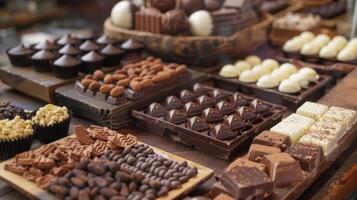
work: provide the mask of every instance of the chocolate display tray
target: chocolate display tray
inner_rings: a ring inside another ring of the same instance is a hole
[[[31,67],[19,67],[5,66],[0,68],[0,77],[1,81],[20,92],[49,103],[55,103],[55,89],[62,86],[73,82],[78,79],[80,76],[70,79],[61,79],[57,78],[51,73],[41,73],[37,72]],[[107,67],[102,69],[107,72],[114,71],[117,67]]]
[[[196,163],[173,154],[154,147],[152,147],[156,153],[168,158],[177,162],[183,161],[187,161],[188,165],[192,167],[196,167],[198,170],[198,174],[182,185],[182,187],[178,189],[172,190],[165,196],[158,198],[158,200],[175,199],[179,199],[185,196],[194,189],[201,184],[213,176],[213,170],[210,169]],[[11,172],[4,169],[4,166],[8,163],[13,162],[14,158],[0,163],[0,179],[1,179],[10,185],[15,189],[22,193],[31,199],[48,200],[56,200],[59,199],[55,196],[37,186],[34,182],[30,182],[21,176]],[[62,139],[63,140],[69,137],[74,137],[72,135]],[[59,142],[60,140],[54,142]]]
[[[126,99],[123,104],[118,105],[114,105],[106,102],[102,100],[87,96],[79,92],[74,86],[74,84],[70,84],[57,88],[55,92],[55,99],[58,104],[66,106],[73,111],[74,115],[88,119],[93,121],[97,123],[102,126],[106,126],[113,129],[118,129],[124,127],[128,125],[132,122],[131,117],[131,110],[140,106],[144,106],[152,101],[154,101],[175,91],[193,84],[193,83],[198,81],[204,78],[204,74],[188,69],[188,76],[186,76],[185,81],[180,82],[176,81],[169,84],[157,85],[161,88],[157,88],[151,92],[147,93],[144,97],[134,101]]]
[[[333,80],[331,76],[325,75],[320,75],[319,79],[315,82],[309,84],[309,89],[302,89],[299,93],[295,94],[290,94],[279,92],[276,88],[272,89],[267,89],[256,86],[256,83],[244,83],[240,81],[236,78],[232,79],[222,77],[217,74],[213,74],[213,79],[215,80],[215,84],[219,87],[231,91],[236,91],[245,93],[252,94],[258,98],[265,99],[263,100],[268,100],[277,104],[286,106],[291,110],[295,110],[302,104],[306,101],[312,101],[317,100],[324,95],[327,89],[333,85]]]
[[[137,126],[152,133],[159,134],[163,136],[169,136],[173,140],[193,147],[200,151],[209,153],[211,155],[228,160],[235,156],[238,152],[248,145],[254,137],[262,131],[274,125],[281,120],[283,114],[287,109],[284,107],[264,101],[263,102],[273,108],[274,112],[269,117],[264,117],[263,122],[260,122],[258,126],[254,124],[249,130],[241,132],[241,135],[229,141],[220,140],[190,129],[186,128],[184,124],[178,125],[169,122],[162,118],[157,118],[146,114],[145,110],[133,110],[132,115],[136,120]],[[249,100],[251,101],[255,98],[245,96]],[[162,98],[159,102],[163,102]],[[232,95],[232,93],[228,92],[227,93]]]
[[[346,134],[340,139],[334,149],[330,152],[328,156],[324,158],[317,168],[310,172],[303,171],[303,176],[304,178],[302,182],[293,185],[289,187],[274,188],[274,194],[267,199],[274,200],[291,200],[298,199],[304,192],[306,190],[330,167],[333,163],[349,146],[353,144],[357,137],[356,130],[357,132],[357,124],[355,123],[352,128],[348,130]],[[220,192],[228,193],[225,187],[219,182],[216,182],[211,192],[211,197],[217,196]]]

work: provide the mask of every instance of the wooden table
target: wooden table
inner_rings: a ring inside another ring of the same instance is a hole
[[[172,141],[167,138],[160,137],[154,134],[148,134],[131,126],[120,130],[120,132],[127,133],[129,132],[137,136],[141,141],[188,159],[211,168],[215,170],[215,174],[219,174],[229,163],[229,162],[201,153],[183,145]],[[299,198],[304,199],[321,199],[330,189],[330,184],[341,178],[341,177],[352,165],[357,163],[357,143],[355,141],[353,146],[350,147],[307,191]],[[357,69],[356,69],[327,95],[323,97],[321,101],[333,105],[338,105],[357,109],[357,104],[356,100],[357,94]],[[29,109],[35,109],[45,104],[45,103],[27,96],[21,94],[0,83],[0,98],[10,101],[14,104]],[[0,182],[0,199],[10,199],[14,200],[21,199],[26,199],[26,197],[14,190],[3,182]],[[210,187],[214,182],[213,178],[194,191],[192,195],[201,195],[207,192]],[[74,118],[71,124],[79,124],[88,125],[92,123],[82,119]],[[34,146],[38,146],[39,144],[35,142]]]

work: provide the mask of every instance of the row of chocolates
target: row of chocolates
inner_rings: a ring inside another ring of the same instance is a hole
[[[293,114],[282,120],[279,124],[255,137],[247,155],[243,157],[239,158],[229,165],[219,178],[220,183],[223,185],[223,190],[229,193],[232,197],[240,199],[253,198],[268,198],[283,191],[281,188],[293,188],[316,175],[316,170],[322,161],[338,146],[337,141],[353,126],[357,120],[357,112],[353,110],[333,106],[329,107],[325,105],[310,102],[306,102]]]

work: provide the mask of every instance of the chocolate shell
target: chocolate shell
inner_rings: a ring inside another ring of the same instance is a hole
[[[167,118],[167,122],[168,121],[174,124],[181,124],[186,122],[187,120],[186,116],[179,110],[174,109],[174,110],[169,111]]]
[[[86,41],[82,43],[79,47],[80,50],[88,52],[91,51],[99,50],[100,48],[100,46],[90,40],[86,40]]]
[[[253,120],[257,118],[257,116],[253,109],[246,106],[243,106],[239,108],[238,111],[238,112],[240,116],[243,120],[247,120],[249,121]]]
[[[155,117],[162,117],[166,116],[167,112],[167,110],[162,106],[160,105],[162,104],[157,103],[153,103],[149,105],[148,111],[147,113],[152,116]]]
[[[206,95],[203,95],[197,98],[197,100],[198,104],[202,107],[200,108],[206,108],[215,106],[215,100],[212,98]]]
[[[203,111],[203,116],[209,124],[210,123],[216,123],[222,121],[223,118],[219,111],[213,108],[208,108]]]
[[[34,49],[39,50],[53,50],[57,49],[57,46],[51,42],[47,40],[46,40],[44,41],[43,41],[39,43],[34,46]]]
[[[178,109],[182,108],[183,104],[181,100],[175,96],[170,96],[166,98],[165,104],[167,109],[170,110],[174,109]]]
[[[233,104],[232,106],[229,102],[225,101],[219,101],[221,102],[217,103],[216,108],[222,115],[229,115],[235,113],[235,108],[234,110]]]
[[[232,130],[236,131],[240,130],[245,127],[245,123],[241,120],[239,116],[235,114],[231,115],[229,115],[226,119],[225,117],[225,122]]]
[[[236,135],[227,125],[223,124],[218,124],[220,125],[217,125],[211,130],[209,134],[213,137],[220,140],[227,140],[232,139],[236,137]]]
[[[183,102],[186,103],[192,101],[196,100],[195,99],[195,97],[194,93],[189,90],[182,90],[180,93],[180,97]]]
[[[68,44],[66,45],[60,49],[59,49],[58,53],[62,54],[63,55],[68,55],[75,56],[80,54],[81,52],[81,51],[72,45],[70,44]]]
[[[241,94],[237,92],[233,94],[233,102],[236,104],[234,105],[241,107],[239,106],[244,106],[248,104],[248,100]]]
[[[194,102],[189,102],[184,105],[184,110],[186,114],[187,117],[191,117],[196,116],[201,114],[201,110],[199,105]]]
[[[195,116],[195,117],[190,118],[187,124],[187,128],[191,129],[195,131],[201,132],[206,131],[210,129],[209,125],[203,120],[199,117]]]
[[[176,35],[188,32],[190,27],[187,16],[186,15],[183,11],[177,10],[172,10],[168,12],[163,16],[162,24],[164,32],[171,35]]]
[[[259,99],[255,99],[250,103],[250,107],[254,109],[256,112],[257,113],[264,113],[268,111],[269,110],[269,106],[265,104]]]

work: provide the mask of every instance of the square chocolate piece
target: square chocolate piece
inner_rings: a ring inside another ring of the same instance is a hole
[[[320,163],[322,160],[322,156],[323,156],[322,152],[322,148],[319,146],[297,143],[287,148],[285,152],[292,156],[294,158],[299,161],[300,164],[302,169],[309,172],[316,168]]]
[[[262,160],[263,156],[267,155],[272,154],[280,153],[281,151],[279,148],[268,146],[257,144],[252,144],[250,147],[248,154],[248,159],[252,161],[259,162]]]
[[[223,186],[227,188],[228,192],[237,199],[253,199],[258,196],[264,196],[266,197],[270,195],[274,187],[273,183],[267,175],[266,173],[261,171],[254,167],[244,167],[236,166],[230,170],[225,172],[221,175],[220,180]]]
[[[255,144],[259,144],[269,146],[276,147],[282,150],[282,151],[286,149],[289,145],[290,147],[291,142],[288,136],[273,132],[269,131],[264,131],[254,138],[253,143]]]
[[[287,153],[277,153],[275,154],[265,155],[262,160],[262,163],[266,165],[267,166],[270,177],[277,187],[283,187],[303,180],[302,171],[298,161],[297,161],[291,156]]]
[[[251,161],[247,159],[243,158],[238,158],[229,165],[226,170],[228,171],[235,167],[235,166],[246,167],[254,167],[261,171],[266,172],[266,166],[263,164]]]

